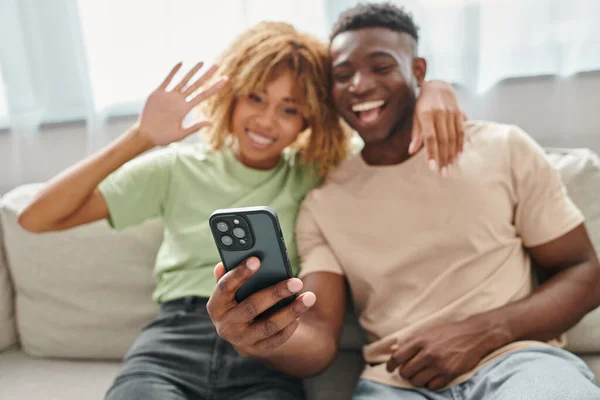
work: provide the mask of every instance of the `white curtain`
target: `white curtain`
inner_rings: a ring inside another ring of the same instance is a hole
[[[82,0],[0,0],[0,129],[7,126],[17,131],[34,131],[43,123],[86,119],[91,132],[108,117],[138,113],[144,98],[176,61],[182,60],[188,67],[198,60],[211,62],[236,34],[260,20],[285,20],[326,40],[333,23],[342,10],[357,3],[353,0]],[[404,0],[394,2],[411,10],[421,30],[420,53],[427,58],[429,66],[428,77],[446,80],[466,86],[476,92],[483,92],[504,78],[543,75],[570,75],[581,71],[600,70],[600,0]]]
[[[80,0],[79,5],[81,23],[94,102],[95,112],[102,115],[137,111],[141,97],[160,80],[179,59],[190,67],[198,61],[212,62],[234,37],[247,27],[261,20],[283,20],[292,22],[300,29],[307,30],[324,36],[327,28],[322,1],[227,0],[211,1],[187,0],[170,1],[166,0],[115,0],[93,1]]]
[[[2,78],[0,75],[0,128],[9,125],[8,116],[8,109],[4,93],[5,91],[4,83]]]

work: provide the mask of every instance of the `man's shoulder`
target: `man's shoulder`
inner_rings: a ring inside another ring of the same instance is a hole
[[[468,121],[463,125],[465,134],[464,145],[464,152],[475,154],[490,161],[496,160],[505,164],[510,164],[521,157],[527,157],[544,153],[543,149],[533,138],[517,125],[505,124],[488,121]]]
[[[309,208],[319,207],[319,205],[328,204],[332,204],[332,200],[338,200],[343,192],[348,192],[348,187],[353,181],[360,178],[360,152],[349,156],[338,166],[334,170],[329,173],[323,182],[308,193],[305,199],[305,205]]]
[[[516,131],[521,131],[518,127],[514,125],[500,123],[492,121],[480,120],[468,120],[463,126],[465,137],[465,142],[483,146],[491,144],[492,145],[496,145],[507,144]]]
[[[516,125],[510,124],[505,124],[489,121],[474,120],[476,121],[469,121],[464,124],[465,140],[465,150],[470,150],[466,147],[471,147],[470,151],[474,151],[499,156],[513,154],[513,155],[543,152],[541,146],[527,133],[523,129]]]
[[[513,124],[509,124],[483,120],[470,120],[464,123],[465,138],[470,138],[474,140],[479,140],[492,143],[504,142],[509,143],[519,142],[525,140],[529,141],[533,139],[524,129],[517,125]]]

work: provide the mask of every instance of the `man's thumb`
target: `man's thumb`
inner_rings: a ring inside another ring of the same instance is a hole
[[[220,263],[215,266],[214,271],[213,271],[217,282],[224,276],[226,272],[223,264],[221,263]]]

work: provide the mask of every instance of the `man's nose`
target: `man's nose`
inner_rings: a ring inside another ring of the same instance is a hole
[[[351,81],[350,90],[353,94],[362,95],[367,93],[374,88],[374,79],[368,74],[358,71],[354,75]]]

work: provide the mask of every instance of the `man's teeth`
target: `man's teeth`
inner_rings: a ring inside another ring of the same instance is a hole
[[[352,109],[355,112],[362,112],[371,110],[382,106],[386,103],[382,100],[378,101],[372,101],[359,104],[353,106]]]
[[[248,130],[248,134],[250,138],[254,141],[259,144],[266,145],[268,145],[274,142],[276,140],[273,138],[268,138]]]

